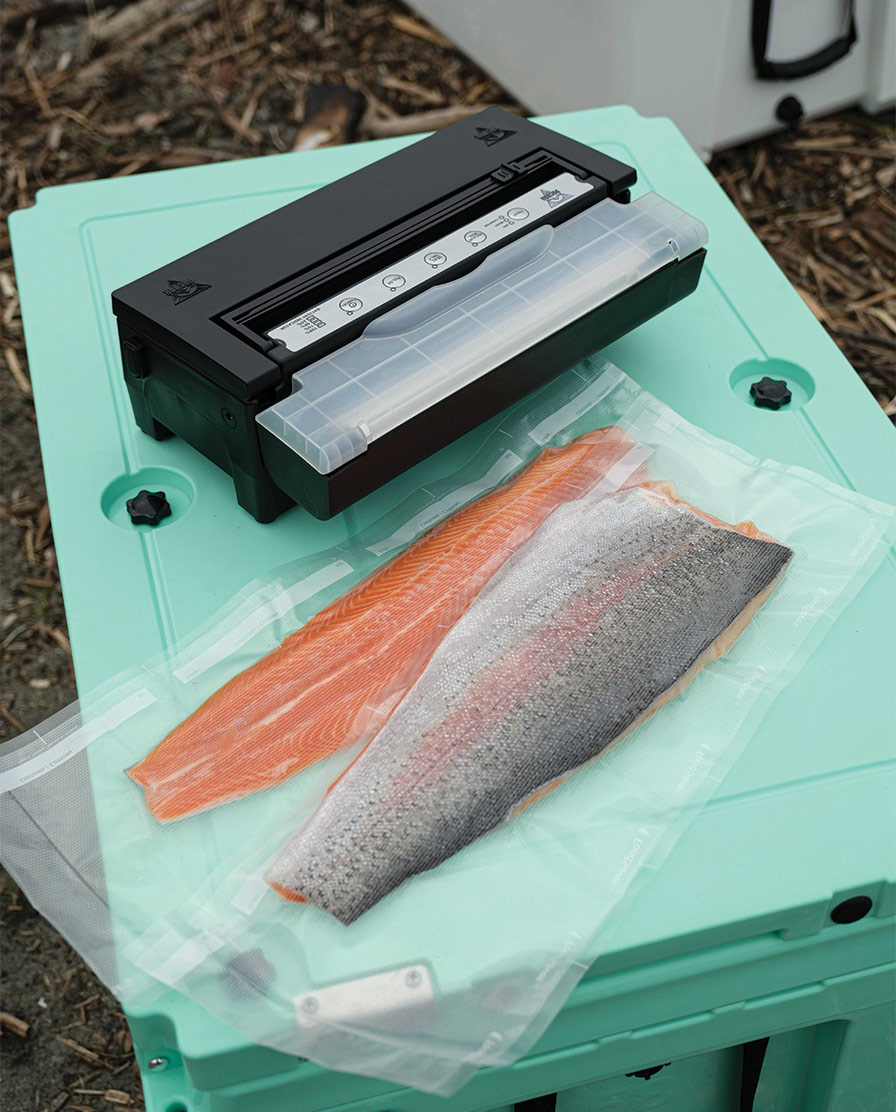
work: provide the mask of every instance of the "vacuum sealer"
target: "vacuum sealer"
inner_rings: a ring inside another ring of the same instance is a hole
[[[699,279],[708,234],[701,223],[655,193],[630,201],[635,169],[530,121],[492,107],[308,195],[114,291],[124,373],[137,424],[152,437],[181,436],[232,476],[239,503],[259,521],[270,521],[297,501],[321,519],[330,517],[540,385],[693,291]]]

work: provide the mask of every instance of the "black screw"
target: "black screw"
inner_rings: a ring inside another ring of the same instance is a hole
[[[140,490],[136,496],[128,500],[126,504],[127,510],[133,524],[144,524],[152,526],[156,526],[166,517],[171,515],[171,508],[163,491],[151,492],[147,490]]]
[[[787,95],[780,100],[776,106],[775,111],[775,115],[779,121],[789,126],[793,126],[801,120],[805,113],[804,107],[798,98],[792,95]]]
[[[791,401],[792,395],[785,380],[774,380],[767,376],[750,385],[750,393],[754,400],[756,406],[777,410]]]
[[[866,916],[872,907],[872,899],[865,895],[861,895],[845,899],[831,911],[831,920],[836,923],[843,924],[855,922]]]
[[[222,418],[225,424],[232,428],[235,428],[237,423],[236,418],[232,412],[226,407],[221,410]]]

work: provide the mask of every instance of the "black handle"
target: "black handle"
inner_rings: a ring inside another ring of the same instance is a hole
[[[827,68],[848,54],[857,39],[854,8],[854,0],[847,0],[846,5],[848,24],[845,34],[812,54],[785,62],[770,61],[766,56],[771,15],[772,0],[753,0],[752,25],[752,50],[755,69],[758,77],[765,80],[787,80],[805,77]]]

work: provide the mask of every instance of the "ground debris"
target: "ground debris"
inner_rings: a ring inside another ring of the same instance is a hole
[[[810,308],[855,368],[890,417],[896,387],[896,226],[892,195],[896,149],[892,116],[873,118],[854,111],[803,124],[794,132],[785,132],[716,155],[710,168]],[[749,195],[741,187],[749,180]]]
[[[304,115],[299,125],[293,145],[293,150],[306,150],[340,145],[354,140],[364,108],[364,98],[359,92],[344,85],[322,85],[310,83],[306,91]]]
[[[55,1037],[58,1042],[68,1047],[81,1059],[91,1064],[97,1064],[102,1061],[99,1055],[93,1051],[71,1039],[65,1036],[57,1035]]]
[[[32,396],[32,390],[29,378],[23,370],[17,354],[11,346],[4,348],[4,356],[11,375],[16,385],[23,395],[29,398]]]
[[[51,1100],[49,1104],[44,1106],[41,1112],[60,1112],[70,1098],[70,1094],[64,1091],[59,1093]]]
[[[6,706],[0,704],[0,714],[6,721],[10,725],[18,732],[24,732],[25,727],[11,712]]]
[[[0,1027],[16,1035],[21,1038],[25,1038],[29,1030],[29,1024],[23,1020],[5,1011],[0,1011]]]

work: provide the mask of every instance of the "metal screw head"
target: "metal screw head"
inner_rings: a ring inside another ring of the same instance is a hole
[[[319,1006],[318,1000],[314,996],[309,996],[304,999],[301,1006],[303,1013],[312,1014],[318,1010]]]
[[[148,1067],[150,1070],[159,1071],[165,1069],[168,1064],[168,1059],[164,1057],[155,1057],[148,1062]]]
[[[419,970],[411,969],[413,970],[408,971],[405,977],[405,982],[408,987],[414,988],[420,985],[422,981],[422,976]]]

